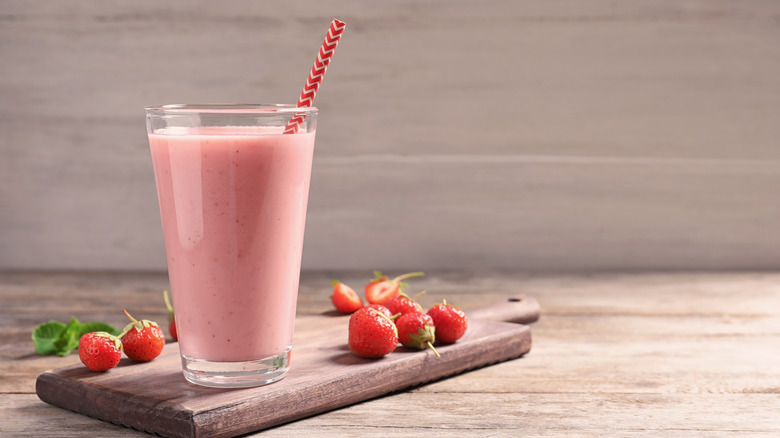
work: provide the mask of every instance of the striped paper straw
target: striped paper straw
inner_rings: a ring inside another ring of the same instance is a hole
[[[296,107],[310,107],[312,104],[330,62],[347,23],[334,19],[331,24],[307,79],[306,84],[302,91]],[[300,125],[306,117],[305,113],[297,113],[288,121],[283,134],[289,134],[296,133]]]

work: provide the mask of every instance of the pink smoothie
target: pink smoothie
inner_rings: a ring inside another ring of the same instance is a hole
[[[234,361],[255,360],[278,355],[290,347],[292,340],[315,132],[281,135],[281,128],[225,127],[221,128],[172,128],[149,135],[158,193],[180,349],[185,356],[212,361]]]

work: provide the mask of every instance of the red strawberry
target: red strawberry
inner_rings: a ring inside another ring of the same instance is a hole
[[[366,307],[376,309],[385,315],[392,320],[393,320],[393,315],[394,315],[386,306],[379,304],[369,304],[364,307]]]
[[[174,310],[171,304],[169,299],[167,290],[163,290],[165,305],[169,312],[168,318],[169,326],[169,331],[174,341],[178,341],[175,319],[175,315]]]
[[[414,312],[422,312],[422,308],[415,300],[415,299],[408,296],[404,293],[400,293],[399,295],[385,302],[385,305],[393,315],[398,314],[404,314]],[[419,295],[426,291],[422,291]]]
[[[396,326],[388,317],[378,310],[368,307],[364,307],[352,314],[349,323],[349,328],[348,345],[351,351],[357,356],[369,358],[380,358],[390,353],[397,347],[398,341],[398,332]]]
[[[83,335],[80,339],[78,349],[81,362],[93,371],[104,371],[116,367],[121,358],[122,344],[118,338],[106,332],[91,332]]]
[[[333,304],[340,313],[350,314],[363,307],[362,299],[359,296],[353,289],[343,283],[334,280],[331,283],[334,287],[333,295],[331,297]]]
[[[467,317],[463,311],[446,303],[446,300],[443,300],[442,304],[437,304],[428,310],[427,314],[431,316],[436,327],[436,336],[439,341],[447,343],[453,343],[462,337],[465,333],[468,327]]]
[[[391,299],[399,295],[406,283],[400,282],[407,278],[423,276],[425,273],[417,272],[404,274],[391,280],[387,277],[383,275],[378,271],[374,272],[375,277],[365,288],[365,295],[369,303],[384,304]]]
[[[438,358],[439,354],[433,346],[435,339],[435,328],[433,320],[430,315],[419,312],[411,312],[401,315],[396,321],[396,325],[398,330],[400,343],[407,347],[421,350],[426,348],[430,348]]]
[[[129,358],[134,361],[141,362],[148,362],[159,356],[165,344],[165,336],[163,331],[159,327],[157,323],[147,320],[138,321],[134,318],[125,310],[123,311],[132,322],[126,326],[120,336],[125,354]]]

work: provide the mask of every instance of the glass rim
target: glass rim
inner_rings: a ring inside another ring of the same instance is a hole
[[[318,113],[317,107],[299,107],[293,104],[242,103],[235,104],[173,104],[146,106],[144,109],[147,114],[170,115],[187,115],[207,113],[218,114],[273,114]]]

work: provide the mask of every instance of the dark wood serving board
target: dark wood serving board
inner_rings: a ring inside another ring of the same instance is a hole
[[[437,359],[430,350],[412,351],[401,347],[383,359],[362,359],[350,353],[346,345],[348,316],[319,315],[297,318],[290,372],[280,381],[263,387],[239,389],[214,389],[191,384],[183,379],[177,343],[167,344],[161,356],[149,363],[137,364],[123,358],[118,367],[103,373],[93,373],[81,364],[44,372],[37,378],[36,391],[40,399],[50,404],[113,423],[169,437],[210,437],[233,436],[263,429],[334,409],[471,369],[522,356],[531,349],[531,331],[526,324],[536,321],[540,315],[537,300],[524,296],[515,296],[494,305],[468,311],[469,328],[465,336],[455,343],[436,347],[441,356]]]

